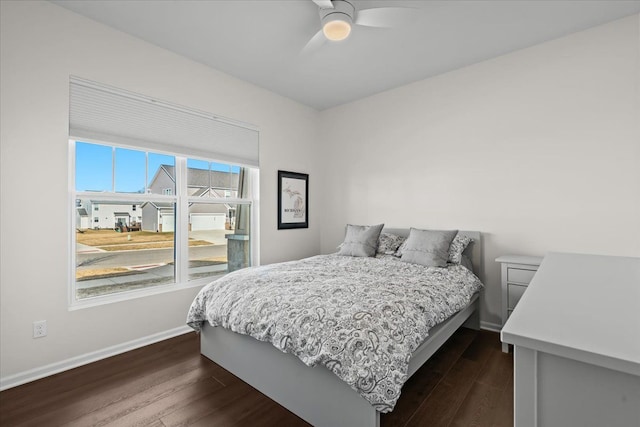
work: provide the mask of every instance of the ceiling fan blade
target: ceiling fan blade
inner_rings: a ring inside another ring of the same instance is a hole
[[[324,35],[322,30],[319,30],[309,41],[305,46],[300,53],[302,55],[306,55],[311,53],[319,49],[326,42],[326,38]]]
[[[331,0],[311,0],[322,9],[334,8],[334,7]]]
[[[359,10],[356,15],[355,24],[358,25],[373,27],[389,28],[404,25],[415,17],[416,9],[414,8],[402,7],[382,7],[380,8],[375,8]]]

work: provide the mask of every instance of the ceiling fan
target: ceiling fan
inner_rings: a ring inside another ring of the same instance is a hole
[[[317,49],[324,44],[327,40],[337,42],[347,39],[349,37],[353,25],[386,28],[393,27],[410,18],[412,14],[412,8],[400,7],[385,7],[356,10],[352,2],[345,0],[312,0],[319,8],[320,21],[322,27],[310,40],[303,49],[301,53],[307,53]]]

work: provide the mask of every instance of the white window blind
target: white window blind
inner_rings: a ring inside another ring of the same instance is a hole
[[[259,163],[258,131],[255,127],[215,116],[205,112],[194,110],[144,96],[75,77],[70,78],[70,102],[69,133],[71,138],[102,141],[133,145],[143,148],[193,156],[200,156],[233,164],[258,167]]]

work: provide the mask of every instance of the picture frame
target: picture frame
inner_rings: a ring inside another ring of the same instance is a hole
[[[278,229],[285,229],[308,228],[308,194],[309,178],[308,174],[278,170]]]

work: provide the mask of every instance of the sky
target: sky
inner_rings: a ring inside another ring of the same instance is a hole
[[[75,186],[77,191],[114,191],[114,180],[115,182],[115,192],[132,193],[145,193],[145,182],[150,183],[161,164],[175,166],[175,157],[170,155],[120,148],[77,141],[75,145],[76,157]],[[228,172],[230,167],[224,164],[195,159],[187,159],[188,168],[209,169]],[[239,166],[231,166],[231,171],[235,173],[239,172]],[[113,178],[115,171],[115,181]]]

